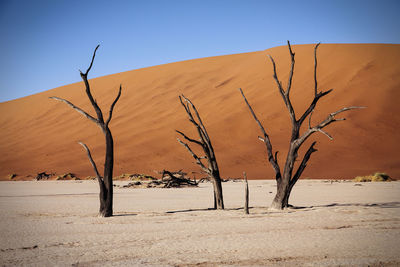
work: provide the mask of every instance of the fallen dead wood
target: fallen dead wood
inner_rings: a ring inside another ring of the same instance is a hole
[[[198,183],[194,180],[189,179],[191,178],[185,178],[185,174],[186,176],[188,174],[181,171],[181,170],[177,172],[172,172],[165,170],[163,170],[161,179],[165,184],[164,188],[179,187],[183,187],[198,186]]]
[[[45,172],[41,172],[40,174],[39,172],[35,178],[35,180],[39,181],[40,180],[47,180],[51,177],[55,175],[51,173],[49,173],[49,174]]]
[[[144,176],[142,179],[131,182],[126,185],[120,187],[125,188],[171,188],[192,187],[197,187],[199,183],[195,180],[191,180],[190,178],[186,178],[187,173],[185,173],[181,170],[176,172],[172,172],[167,170],[164,170],[160,172],[157,172],[161,174],[161,179],[150,179]]]
[[[154,177],[149,175],[134,173],[136,174],[123,174],[119,176],[115,177],[113,177],[113,180],[132,180],[136,181],[147,180],[154,180],[158,179]]]

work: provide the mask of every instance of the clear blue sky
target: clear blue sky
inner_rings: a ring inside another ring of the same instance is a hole
[[[78,69],[85,70],[88,66],[93,49],[97,44],[101,44],[90,78],[155,65],[196,58],[263,50],[272,47],[282,45],[289,39],[292,44],[314,43],[320,41],[324,43],[400,43],[400,0],[308,0],[301,1],[211,0],[133,0],[129,1],[21,0],[0,0],[0,102],[32,94],[75,82],[80,81]]]

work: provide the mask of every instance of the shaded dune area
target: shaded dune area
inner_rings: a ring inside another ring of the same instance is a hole
[[[261,133],[237,89],[241,87],[270,136],[274,150],[279,150],[279,164],[283,166],[290,139],[290,119],[272,76],[273,70],[267,55],[271,55],[276,61],[279,77],[286,88],[290,65],[290,57],[286,45],[263,51],[198,59],[145,68],[91,79],[92,93],[106,115],[121,83],[123,95],[115,108],[110,127],[114,135],[115,149],[115,176],[125,173],[143,173],[154,175],[154,171],[182,169],[191,174],[200,170],[188,153],[176,140],[176,128],[197,139],[196,133],[179,102],[178,95],[183,94],[194,102],[210,135],[223,178],[238,178],[246,171],[249,179],[266,179],[275,177],[273,171],[267,160],[265,145],[256,138]],[[320,133],[315,133],[300,150],[298,164],[311,141],[316,140],[318,152],[313,153],[302,178],[346,179],[379,171],[387,173],[395,178],[400,178],[400,146],[398,129],[400,124],[400,45],[378,44],[321,44],[318,50],[318,88],[323,91],[333,88],[333,92],[321,99],[312,117],[311,124],[317,124],[330,113],[347,106],[364,106],[368,108],[342,113],[340,117],[346,117],[347,121],[337,122],[324,129],[334,137],[332,141]],[[53,96],[65,98],[94,116],[94,112],[85,94],[84,84],[80,82],[0,104],[0,152],[0,179],[8,179],[7,174],[32,175],[44,171],[60,174],[71,172],[82,178],[94,174],[85,152],[77,142],[82,141],[88,145],[99,168],[103,168],[105,144],[103,135],[97,126],[66,105],[47,98]],[[293,51],[297,54],[291,97],[298,118],[313,100],[314,89],[313,72],[313,45],[293,45]],[[196,173],[196,178],[203,178],[204,174]],[[100,48],[97,57],[102,57]]]

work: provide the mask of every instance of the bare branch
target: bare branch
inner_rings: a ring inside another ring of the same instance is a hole
[[[203,145],[200,141],[190,138],[184,134],[184,133],[177,130],[175,130],[176,132],[182,136],[187,140],[190,142],[191,142],[203,147]]]
[[[316,94],[316,95],[308,108],[301,117],[298,121],[299,126],[301,126],[304,121],[310,113],[312,113],[316,106],[318,101],[324,96],[328,94],[334,90],[332,89],[328,89],[330,90],[324,91],[326,92],[322,91]]]
[[[276,151],[275,154],[274,158],[276,163],[278,163],[278,156],[277,158],[279,151]]]
[[[273,77],[276,82],[277,85],[280,93],[289,112],[290,117],[292,122],[292,125],[295,126],[296,124],[296,116],[292,105],[289,96],[292,80],[295,63],[295,58],[290,45],[290,43],[288,40],[288,45],[291,58],[291,70],[289,76],[287,91],[285,92],[282,87],[282,85],[278,78],[276,69],[276,65],[274,59],[269,54],[269,57],[273,65],[273,73],[274,71]]]
[[[177,137],[177,141],[187,149],[192,156],[196,161],[196,163],[200,166],[202,170],[209,174],[210,172],[211,171],[207,168],[205,166],[201,161],[201,158],[196,155],[187,144],[182,141],[178,138]]]
[[[340,113],[351,110],[356,109],[361,109],[366,107],[356,106],[352,106],[350,107],[346,107],[339,110],[328,115],[327,118],[317,125],[313,127],[308,129],[304,134],[295,141],[297,147],[300,147],[303,142],[312,134],[315,132],[319,131],[330,124],[337,121],[342,121],[346,119],[342,118],[336,119],[335,116]],[[326,135],[331,139],[332,137],[328,134],[324,132],[321,132]]]
[[[191,110],[189,106],[189,101],[187,101],[185,97],[183,95],[178,97],[187,114],[189,118],[189,121],[195,126],[198,131],[199,136],[201,140],[201,143],[206,144],[206,141],[208,138],[206,134],[203,130],[201,126],[194,118]],[[181,99],[184,98],[184,101]],[[184,102],[185,100],[186,104]]]
[[[97,179],[98,179],[99,183],[102,183],[103,182],[99,173],[96,165],[92,157],[89,149],[86,145],[87,144],[85,144],[81,142],[77,142],[81,145],[82,145],[85,150],[86,150],[87,154],[88,157],[95,171]]]
[[[97,45],[94,51],[91,62],[89,67],[85,73],[83,73],[80,71],[81,78],[83,79],[86,89],[86,93],[97,115],[98,120],[100,124],[104,125],[103,113],[102,112],[96,101],[93,97],[91,93],[91,91],[87,76],[92,67],[95,57],[96,52],[100,45]]]
[[[276,159],[276,157],[274,160],[273,154],[272,145],[269,137],[263,126],[257,117],[248,101],[243,92],[241,88],[237,89],[239,90],[253,117],[259,126],[264,138],[258,138],[261,140],[266,144],[267,149],[268,159],[270,163],[275,171],[277,180],[278,179],[280,179],[281,175],[281,173],[280,168]]]
[[[273,67],[273,73],[274,71],[273,77],[277,84],[277,86],[282,96],[286,95],[285,94],[284,89],[283,91],[282,85],[277,76],[276,65],[274,60],[271,55],[268,55],[272,63]],[[284,98],[285,102],[286,104],[286,98]]]
[[[200,123],[198,123],[202,130],[206,138],[207,139],[209,140],[210,139],[207,132],[205,127],[196,108],[192,102],[182,94],[182,96],[184,99],[191,107],[195,112],[197,118],[199,122]]]
[[[57,97],[53,97],[55,96],[48,98],[63,102],[70,106],[77,111],[83,115],[90,120],[99,125],[99,121],[84,111],[80,108],[76,106],[67,100]]]
[[[199,136],[200,137],[203,149],[208,158],[210,162],[209,165],[215,165],[212,169],[218,169],[216,160],[215,159],[215,155],[213,147],[211,143],[211,140],[204,125],[198,112],[194,104],[187,98],[183,95],[180,97],[181,104],[185,106],[185,110],[186,110],[189,116],[190,121],[196,126]],[[194,111],[197,118],[198,122],[193,118],[193,115],[191,109]],[[182,97],[183,98],[187,105],[183,104]]]
[[[182,99],[182,96],[179,96],[179,99],[181,104],[185,109],[186,113],[189,115],[189,119],[193,120],[194,122],[193,115],[192,117],[191,112],[188,106],[186,105],[185,104]]]
[[[289,95],[292,83],[293,73],[294,75],[295,58],[295,53],[293,53],[289,40],[287,41],[290,54],[291,58],[291,67],[288,80],[287,89],[285,93],[286,96],[289,97]]]
[[[260,128],[261,130],[261,131],[266,139],[269,139],[269,137],[260,121],[259,120],[254,112],[254,111],[248,101],[243,92],[241,88],[237,89],[239,90],[252,115],[255,120]],[[263,142],[267,141],[264,139],[259,137],[259,139],[263,141]]]
[[[83,73],[79,70],[81,74],[82,75],[87,76],[92,67],[93,63],[95,58],[96,52],[100,45],[97,45],[94,51],[91,62],[89,68],[85,71],[87,72]]]
[[[314,88],[315,98],[317,95],[318,88],[317,79],[317,48],[319,47],[320,43],[316,44],[316,45],[314,49]]]
[[[311,129],[311,121],[312,115],[314,111],[315,110],[311,110],[309,117],[308,125],[309,127],[307,128]]]
[[[333,140],[333,137],[329,134],[321,129],[318,129],[318,131],[325,135],[331,140]]]
[[[366,107],[358,106],[352,106],[350,107],[346,107],[339,110],[328,115],[328,116],[326,119],[316,126],[313,128],[317,128],[321,129],[325,127],[331,123],[337,121],[341,121],[345,119],[337,119],[334,117],[340,113],[354,109],[361,109]]]
[[[120,85],[118,94],[117,96],[110,107],[109,116],[105,124],[107,127],[110,122],[112,117],[113,110],[115,105],[119,99],[121,95],[122,86]]]
[[[300,128],[302,124],[309,114],[314,110],[319,99],[326,95],[330,93],[333,89],[331,89],[325,92],[322,91],[318,93],[317,71],[317,50],[320,44],[319,42],[314,48],[314,98],[312,102],[308,108],[301,117],[298,121],[299,127]]]
[[[306,167],[312,153],[317,151],[314,147],[316,143],[315,141],[314,141],[309,148],[305,154],[302,161],[299,166],[295,174],[291,180],[290,181],[290,187],[293,187],[294,185],[297,181]]]

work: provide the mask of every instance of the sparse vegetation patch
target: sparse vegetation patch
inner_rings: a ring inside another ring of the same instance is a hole
[[[382,173],[378,172],[372,175],[362,176],[358,176],[353,179],[354,182],[388,182],[393,181],[395,180],[385,173]]]
[[[82,180],[75,175],[76,174],[70,173],[65,173],[67,174],[60,175],[56,177],[56,180]]]
[[[17,175],[18,174],[10,174],[6,177],[10,180],[14,179]]]

